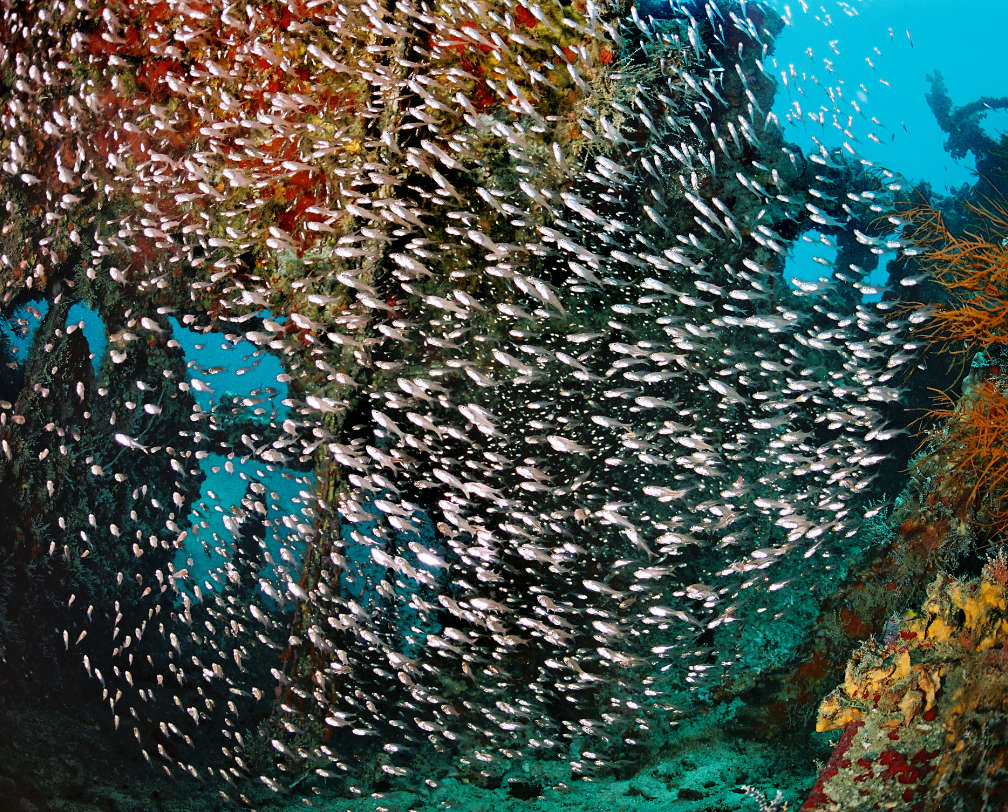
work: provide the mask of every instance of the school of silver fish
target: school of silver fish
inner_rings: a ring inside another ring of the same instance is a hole
[[[4,306],[36,296],[90,305],[109,327],[109,347],[97,377],[68,384],[84,416],[71,427],[51,418],[32,465],[80,455],[91,483],[136,506],[113,522],[67,510],[47,552],[84,569],[116,563],[112,591],[65,598],[90,604],[80,625],[50,631],[83,665],[118,728],[132,731],[145,756],[170,772],[229,781],[236,798],[250,776],[279,791],[342,777],[360,794],[354,743],[383,750],[388,780],[416,780],[411,758],[430,749],[484,762],[581,747],[573,760],[587,773],[618,728],[641,736],[674,711],[670,697],[738,666],[727,640],[770,592],[809,590],[797,573],[834,565],[873,509],[874,475],[895,432],[885,422],[915,354],[907,316],[866,284],[865,268],[824,260],[821,279],[784,282],[781,271],[799,225],[823,234],[826,251],[842,233],[874,258],[900,247],[898,217],[887,217],[900,180],[846,149],[802,152],[785,142],[769,101],[805,78],[774,59],[768,12],[753,2],[691,4],[689,13],[660,23],[608,2],[353,0],[255,6],[211,0],[124,0],[106,5],[55,1],[3,8],[2,167],[11,196],[0,264]],[[222,442],[216,414],[193,403],[231,363],[161,368],[158,359],[183,357],[171,320],[230,345],[254,344],[238,372],[250,375],[265,356],[279,357],[285,372],[239,399],[262,428]],[[0,409],[5,466],[27,454],[18,432],[34,422],[26,395]],[[846,98],[832,111],[803,111],[798,93],[789,114],[837,126],[856,144]],[[200,483],[210,460],[216,477],[241,477],[246,495],[236,507]],[[75,482],[48,479],[49,499],[72,506]],[[269,484],[279,476],[300,490],[292,508]],[[208,727],[222,738],[214,759],[197,748]],[[54,359],[78,325],[53,328]],[[14,214],[36,223],[37,235],[16,234]],[[138,475],[156,461],[166,481]]]

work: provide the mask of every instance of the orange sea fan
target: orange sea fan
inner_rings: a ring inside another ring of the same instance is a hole
[[[1008,341],[1008,210],[995,204],[984,207],[967,204],[983,227],[958,235],[951,233],[940,212],[927,205],[909,211],[910,240],[923,250],[922,263],[931,271],[934,281],[944,288],[948,299],[937,305],[926,305],[930,315],[918,332],[925,339],[968,361],[979,350],[986,356],[975,360],[960,399],[946,394],[925,415],[934,427],[924,433],[921,446],[942,460],[948,491],[968,495],[969,507],[977,512],[979,520],[997,533],[1008,528],[1008,369],[1004,369],[1004,348]]]
[[[967,203],[969,209],[986,225],[985,234],[967,232],[960,236],[950,232],[940,212],[928,205],[911,209],[907,217],[911,225],[910,240],[924,250],[923,262],[948,295],[947,301],[933,307],[931,317],[919,333],[928,340],[943,345],[953,353],[971,353],[1008,344],[1008,210],[995,204],[982,207]]]
[[[958,484],[958,491],[965,494],[968,488],[971,507],[981,508],[981,520],[999,530],[1008,525],[1008,397],[992,381],[985,381],[972,388],[957,402],[946,396],[945,404],[933,407],[929,415],[938,421],[923,439],[931,454],[942,457],[947,478]]]

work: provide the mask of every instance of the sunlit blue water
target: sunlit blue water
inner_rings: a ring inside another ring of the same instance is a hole
[[[928,73],[940,69],[954,106],[965,105],[981,96],[1004,96],[1003,37],[1008,27],[1008,4],[994,0],[951,3],[946,0],[864,0],[860,2],[825,2],[825,11],[814,12],[819,4],[809,3],[809,13],[802,13],[803,2],[774,2],[790,23],[778,37],[775,53],[777,78],[793,66],[799,78],[779,87],[774,111],[784,125],[785,137],[813,150],[817,138],[827,149],[844,148],[845,141],[859,155],[916,183],[926,180],[940,193],[973,181],[975,166],[971,156],[955,161],[944,149],[945,138],[925,100]],[[1003,113],[987,117],[988,132],[999,135],[1008,131],[1008,121]],[[805,116],[799,120],[787,113],[797,99]],[[826,124],[813,123],[808,114],[822,112],[826,118]]]
[[[751,4],[773,7],[783,15],[787,26],[776,39],[775,51],[767,61],[767,69],[781,84],[773,111],[784,126],[785,137],[805,147],[847,150],[901,175],[913,184],[926,180],[940,193],[973,181],[975,166],[971,156],[955,161],[943,148],[947,136],[940,130],[925,99],[928,74],[940,69],[954,106],[962,106],[982,96],[1004,96],[1003,36],[1008,27],[1008,4],[995,0],[972,0],[955,4],[945,0],[827,0],[818,3],[801,0],[769,0]],[[701,9],[702,0],[644,0],[638,4],[643,12],[667,17],[671,3]],[[1008,132],[1008,113],[997,111],[987,115],[983,128],[993,137]],[[826,122],[813,121],[821,112]],[[781,71],[787,75],[787,87],[782,82]],[[799,102],[800,117],[792,106]]]
[[[172,328],[172,337],[179,343],[186,357],[192,394],[197,405],[206,412],[223,395],[233,395],[253,400],[252,408],[265,410],[264,414],[282,419],[288,407],[283,403],[287,396],[287,385],[276,380],[285,373],[279,359],[263,351],[248,341],[228,342],[222,333],[202,333],[185,328],[174,318],[168,318]]]
[[[241,511],[241,501],[252,481],[262,484],[267,489],[261,500],[267,508],[264,550],[268,558],[263,576],[280,583],[281,550],[298,550],[290,541],[294,527],[283,525],[282,517],[300,517],[297,521],[309,521],[301,515],[303,493],[311,479],[305,474],[242,457],[239,451],[229,457],[213,454],[199,462],[204,477],[199,500],[187,519],[187,537],[174,562],[177,568],[187,568],[208,592],[219,589],[221,584],[207,579],[232,557],[233,532],[224,524]],[[171,317],[172,336],[179,344],[185,356],[191,393],[199,409],[207,411],[224,396],[238,398],[244,414],[261,417],[264,427],[279,424],[287,414],[288,385],[281,381],[284,371],[281,361],[247,341],[229,342],[223,333],[203,333],[190,330]]]
[[[35,300],[29,303],[16,307],[8,318],[0,318],[0,332],[9,346],[9,351],[12,359],[11,363],[22,364],[27,360],[28,354],[33,342],[35,333],[49,309],[49,301],[41,300]]]
[[[786,23],[764,63],[766,71],[778,82],[772,113],[781,124],[786,140],[799,145],[806,154],[836,152],[890,175],[904,201],[918,198],[917,186],[925,182],[940,195],[976,181],[974,155],[954,159],[946,149],[947,134],[941,130],[926,99],[929,74],[939,69],[954,107],[964,106],[984,96],[998,98],[1006,93],[1001,55],[1003,32],[1008,29],[1008,3],[980,0],[953,5],[945,0],[829,0],[821,3],[779,0],[755,4],[777,9]],[[836,257],[836,249],[822,243],[819,232],[808,232],[793,243],[783,276],[811,281],[831,274],[829,259]],[[674,6],[688,7],[702,19],[703,0],[645,0],[637,4],[644,13],[667,17]],[[981,118],[982,130],[995,141],[1008,131],[1008,111],[995,109]],[[887,263],[896,256],[891,250],[883,255],[865,282],[874,288],[885,284]]]
[[[212,454],[198,463],[205,477],[199,497],[186,521],[186,536],[175,555],[174,566],[178,569],[186,568],[202,592],[219,592],[223,585],[217,575],[234,556],[235,525],[240,524],[242,512],[241,504],[251,482],[261,483],[267,491],[260,498],[267,509],[263,542],[264,565],[259,574],[279,587],[292,575],[296,578],[302,551],[294,540],[297,535],[292,522],[311,521],[302,512],[310,487],[310,478],[303,473],[281,468],[264,466],[262,462],[241,457]],[[281,550],[290,556],[286,563]]]

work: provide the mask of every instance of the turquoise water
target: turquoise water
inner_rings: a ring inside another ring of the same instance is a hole
[[[1000,61],[1001,33],[1008,24],[1008,8],[999,3],[970,2],[962,14],[949,14],[949,3],[934,0],[908,4],[886,0],[866,0],[854,3],[776,3],[788,23],[778,39],[770,62],[777,77],[783,72],[789,81],[778,88],[773,111],[783,126],[785,136],[812,152],[819,149],[840,150],[894,174],[902,188],[898,198],[919,203],[918,185],[925,182],[940,194],[976,182],[975,157],[971,154],[955,159],[944,147],[947,136],[939,127],[925,97],[931,87],[926,78],[939,69],[954,103],[960,106],[981,96],[1000,97],[1005,93]],[[823,253],[818,249],[819,235],[813,232],[797,243],[786,276],[816,280],[823,270],[812,258]],[[982,119],[985,132],[995,140],[1008,133],[1005,110],[993,110]],[[885,284],[887,262],[897,256],[892,251],[882,257],[867,284],[875,288]],[[956,48],[949,43],[969,43],[968,47]]]
[[[810,3],[808,14],[801,11],[803,3],[778,4],[780,8],[791,8],[791,22],[777,40],[775,71],[791,72],[792,65],[800,78],[779,91],[774,108],[789,137],[811,147],[817,138],[827,149],[842,148],[846,140],[858,155],[902,176],[909,188],[925,180],[940,194],[974,181],[973,155],[956,161],[942,148],[946,140],[924,98],[929,88],[926,76],[940,70],[954,104],[961,105],[983,96],[1004,97],[1005,91],[999,55],[1002,46],[1001,33],[1008,24],[1008,9],[1001,3],[979,0],[952,7],[942,0],[923,0],[911,4],[890,0],[866,0],[848,3]],[[1006,132],[1003,111],[987,117],[986,124],[998,137]],[[788,109],[798,99],[804,116],[788,118]],[[808,116],[823,113],[826,124],[813,123]],[[843,128],[849,128],[853,138],[844,135]]]

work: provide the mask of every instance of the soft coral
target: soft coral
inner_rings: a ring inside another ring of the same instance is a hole
[[[999,530],[1008,528],[1008,500],[1004,496],[1008,482],[1008,398],[994,382],[984,381],[967,392],[958,402],[932,408],[930,416],[939,420],[938,424],[926,436],[925,441],[932,453],[942,456],[947,474],[963,485],[973,484],[968,497],[973,505],[983,505],[982,518]]]

